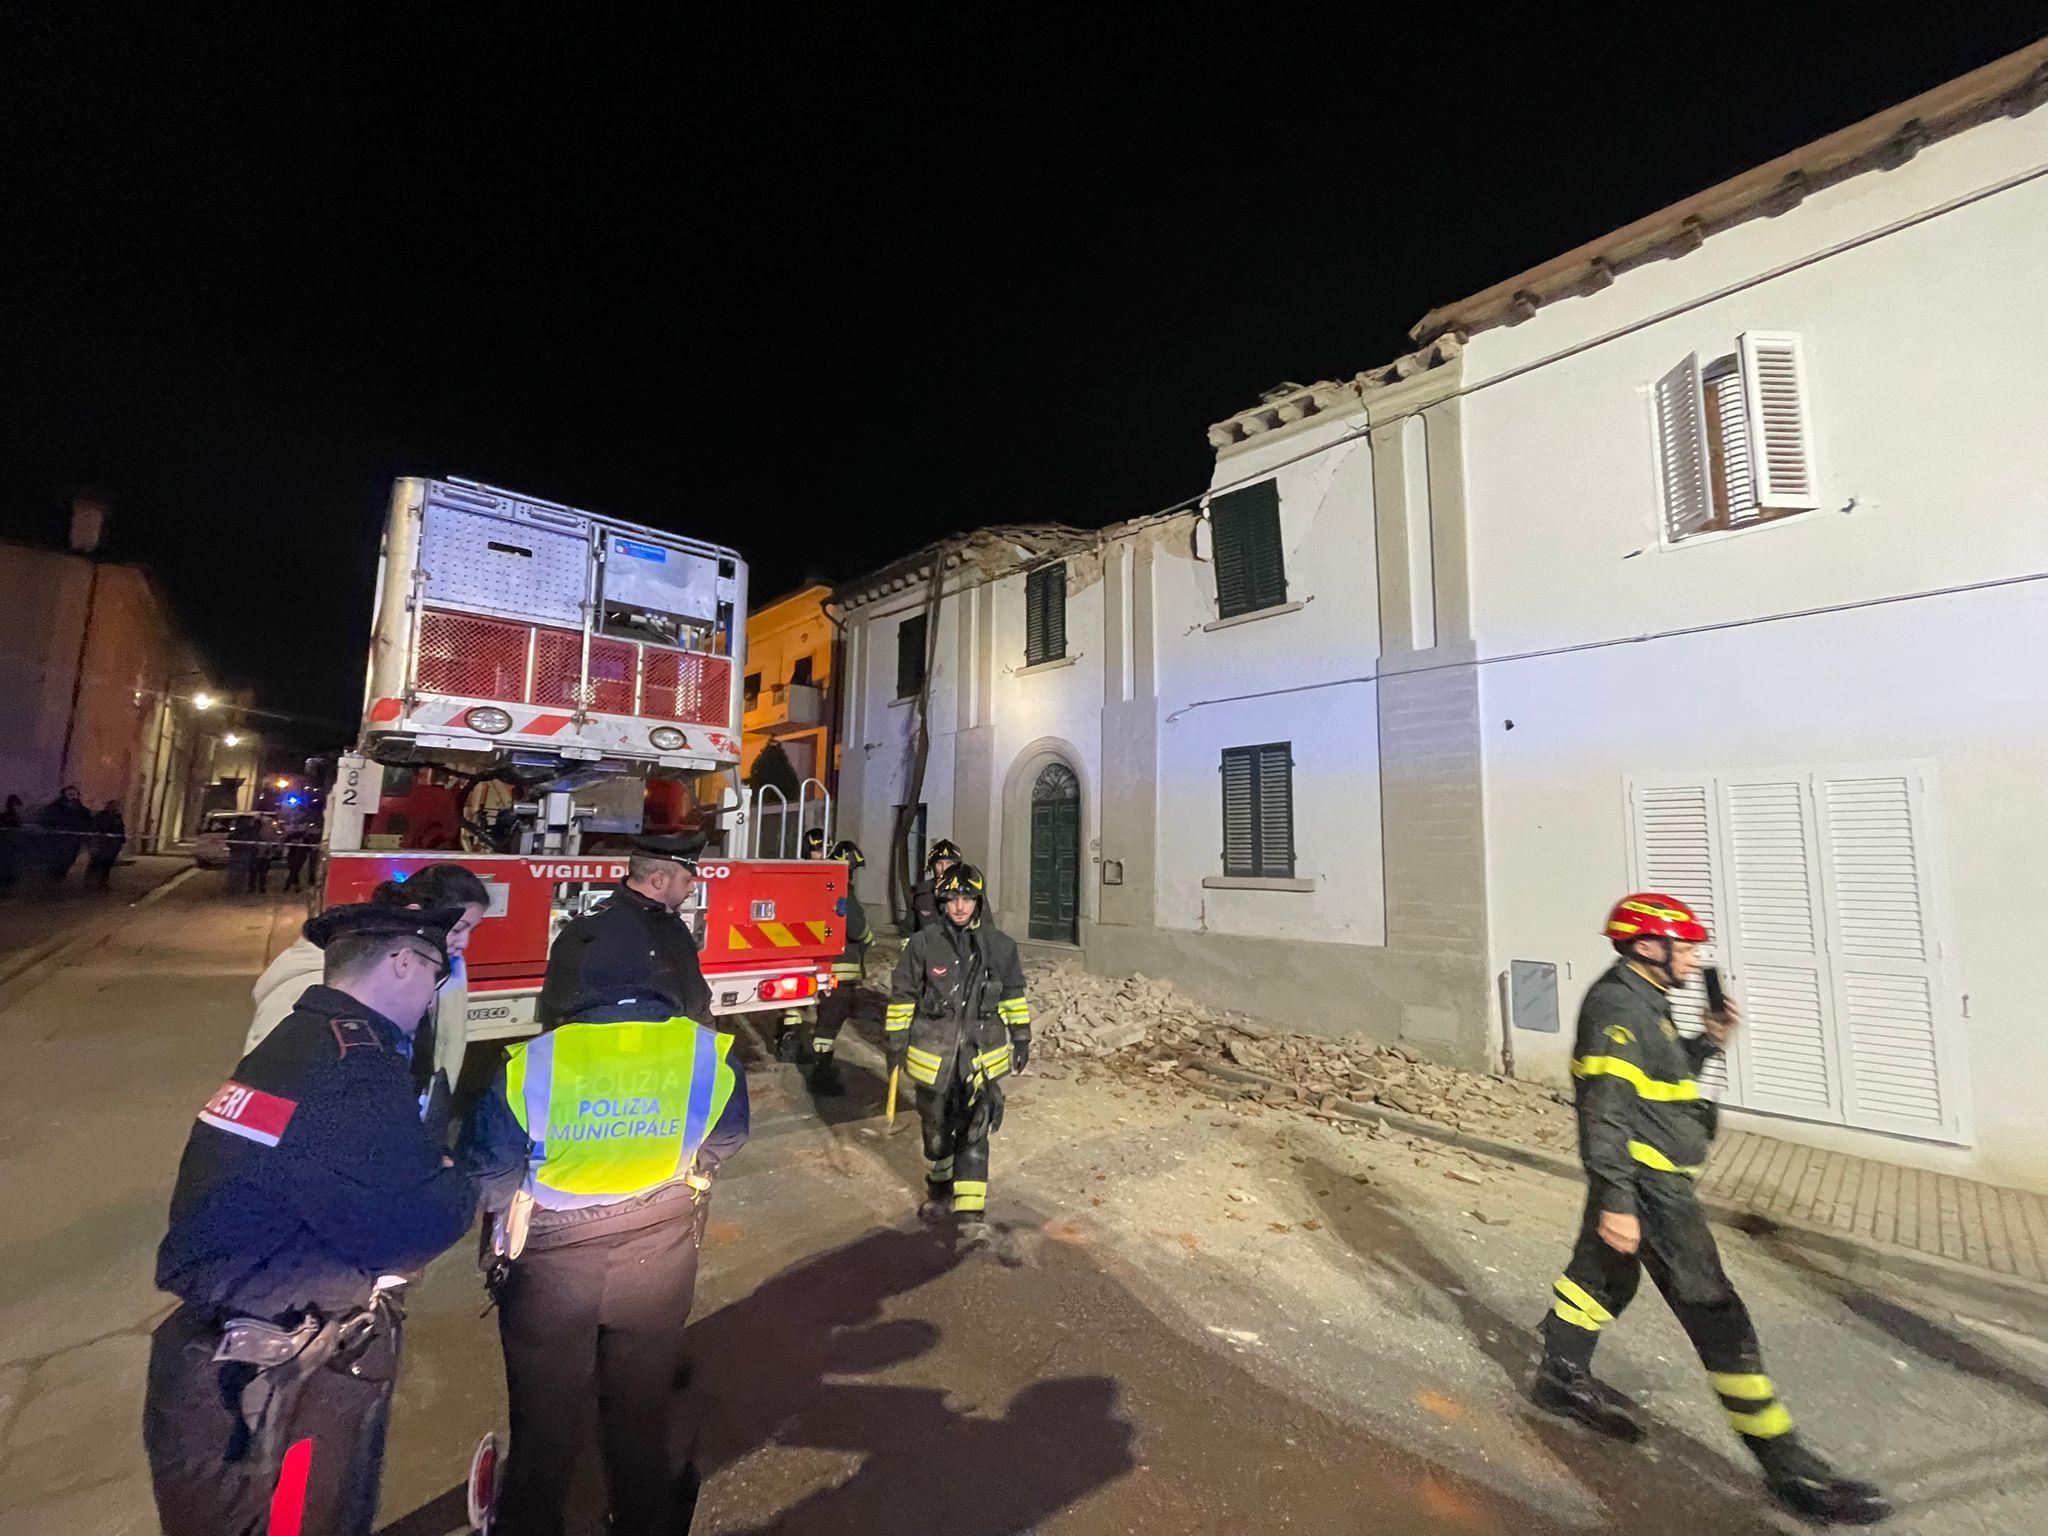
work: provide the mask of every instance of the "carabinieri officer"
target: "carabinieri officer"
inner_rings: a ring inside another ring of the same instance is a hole
[[[474,1185],[451,1165],[423,1117],[409,1066],[413,1035],[449,970],[446,934],[461,912],[362,904],[332,908],[305,924],[305,935],[323,950],[323,976],[201,1109],[185,1147],[155,1277],[182,1302],[152,1337],[143,1431],[165,1536],[239,1536],[288,1529],[310,1536],[358,1536],[371,1530],[401,1343],[402,1282],[463,1236],[476,1209]]]

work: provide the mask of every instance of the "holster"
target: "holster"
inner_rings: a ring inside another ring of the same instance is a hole
[[[404,1315],[392,1290],[374,1292],[369,1306],[330,1318],[313,1312],[291,1330],[259,1319],[240,1317],[225,1322],[212,1359],[251,1366],[254,1372],[239,1394],[238,1409],[247,1438],[245,1457],[264,1467],[281,1464],[292,1416],[291,1408],[306,1379],[322,1368],[344,1369],[362,1357],[380,1331],[387,1331]]]

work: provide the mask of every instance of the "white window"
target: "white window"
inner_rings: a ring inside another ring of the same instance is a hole
[[[1655,384],[1654,397],[1665,540],[1672,543],[1704,533],[1737,529],[1816,508],[1813,436],[1801,341],[1794,332],[1749,332],[1739,336],[1735,352],[1703,364],[1697,353],[1690,354]]]
[[[1636,780],[1630,787],[1634,887],[1676,895],[1699,911],[1716,939],[1711,957],[1725,968],[1746,1016],[1722,1071],[1705,1079],[1726,1102],[1749,1109],[1939,1140],[1959,1139],[1960,1122],[1933,894],[1930,797],[1924,768],[1889,766]],[[1675,1002],[1674,1015],[1686,1031],[1696,1030],[1701,1004],[1697,982]]]

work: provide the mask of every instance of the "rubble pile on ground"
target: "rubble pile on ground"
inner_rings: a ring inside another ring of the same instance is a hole
[[[1559,1094],[1536,1084],[1466,1072],[1430,1063],[1405,1045],[1383,1045],[1361,1030],[1338,1037],[1285,1032],[1241,1015],[1205,1009],[1165,980],[1140,976],[1117,978],[1095,975],[1070,962],[1032,963],[1026,967],[1038,1058],[1102,1058],[1113,1069],[1153,1078],[1177,1076],[1213,1091],[1221,1084],[1231,1095],[1333,1121],[1351,1121],[1356,1110],[1377,1107],[1500,1139],[1568,1152],[1573,1144],[1571,1112]]]
[[[1206,1011],[1166,981],[1138,975],[1127,978],[1102,977],[1070,962],[1027,964],[1027,987],[1034,1027],[1034,1051],[1045,1058],[1066,1055],[1105,1057],[1140,1046],[1180,1029],[1228,1030],[1230,1017]]]

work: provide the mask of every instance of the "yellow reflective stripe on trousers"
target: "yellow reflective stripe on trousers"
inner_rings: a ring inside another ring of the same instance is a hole
[[[864,975],[864,969],[860,964],[849,962],[834,962],[831,969],[835,979],[858,979]]]
[[[1789,1412],[1782,1404],[1773,1402],[1768,1408],[1756,1413],[1742,1413],[1725,1409],[1730,1426],[1738,1433],[1753,1438],[1777,1438],[1789,1432],[1795,1427]]]
[[[1703,1170],[1703,1165],[1678,1165],[1652,1145],[1631,1139],[1627,1144],[1628,1150],[1633,1158],[1646,1166],[1659,1171],[1678,1173],[1688,1177],[1697,1178]]]
[[[1639,1066],[1620,1057],[1608,1056],[1595,1056],[1574,1059],[1570,1067],[1575,1077],[1612,1076],[1628,1082],[1642,1098],[1662,1102],[1694,1101],[1700,1097],[1698,1085],[1692,1080],[1670,1081],[1650,1078]]]
[[[1613,1320],[1613,1315],[1596,1300],[1582,1287],[1563,1275],[1555,1283],[1555,1289],[1560,1297],[1587,1315],[1597,1327]]]
[[[983,1181],[954,1180],[952,1190],[952,1207],[955,1212],[983,1212],[986,1207],[987,1182]]]

